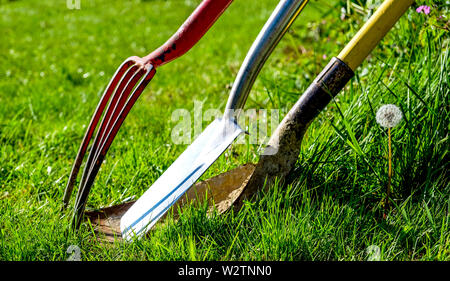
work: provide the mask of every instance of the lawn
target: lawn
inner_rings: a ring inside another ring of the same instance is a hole
[[[259,193],[238,212],[207,214],[207,206],[193,203],[182,210],[178,221],[169,216],[164,224],[158,225],[148,238],[132,243],[117,241],[111,244],[100,243],[91,226],[85,222],[78,233],[69,232],[71,211],[61,212],[63,192],[79,145],[104,88],[122,61],[132,55],[145,56],[171,36],[201,0],[105,1],[81,0],[81,9],[69,9],[64,1],[0,0],[0,152],[0,260],[66,260],[73,245],[79,248],[81,260],[368,260],[374,248],[381,260],[450,260],[450,191],[448,142],[449,114],[449,8],[445,1],[419,1],[411,7],[358,70],[346,87],[311,125],[304,138],[296,167],[287,181]],[[184,56],[160,68],[126,119],[107,156],[90,194],[87,209],[110,206],[138,198],[170,165],[188,145],[172,143],[173,111],[186,108],[193,115],[194,107],[202,104],[203,111],[215,108],[223,110],[232,84],[245,54],[278,1],[274,0],[236,0],[199,43]],[[272,54],[258,78],[246,104],[246,108],[278,109],[282,118],[329,60],[339,52],[369,16],[380,1],[337,1],[315,0],[308,5]],[[387,131],[376,123],[375,114],[380,105],[394,103],[402,109],[403,120],[392,132],[393,151],[392,206],[384,219],[382,201],[385,196],[387,177]],[[249,144],[247,135],[242,144],[233,144],[201,178],[206,179],[248,162],[257,162],[259,145]],[[417,13],[416,7],[427,4],[431,6],[431,14]],[[203,119],[203,129],[210,122]]]

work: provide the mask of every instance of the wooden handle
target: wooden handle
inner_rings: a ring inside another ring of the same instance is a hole
[[[344,62],[354,71],[364,60],[378,43],[392,27],[405,12],[414,1],[415,0],[385,0],[383,3],[358,32],[346,46],[337,57]]]

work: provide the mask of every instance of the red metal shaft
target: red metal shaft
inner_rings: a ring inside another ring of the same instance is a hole
[[[159,66],[167,63],[179,57],[185,53],[195,45],[209,29],[231,3],[234,0],[204,0],[189,17],[172,37],[163,45],[142,59],[147,63],[151,63],[155,68]]]

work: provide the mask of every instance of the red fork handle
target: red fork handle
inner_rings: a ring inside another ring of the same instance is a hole
[[[209,29],[231,3],[234,0],[204,0],[189,17],[172,37],[163,45],[142,59],[147,63],[151,63],[155,68],[171,61],[181,56],[194,46]]]

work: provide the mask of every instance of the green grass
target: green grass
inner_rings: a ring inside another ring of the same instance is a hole
[[[80,247],[82,260],[366,260],[368,247],[378,246],[383,260],[450,260],[450,195],[448,166],[449,66],[448,8],[443,1],[435,1],[431,15],[417,14],[412,7],[358,70],[350,83],[312,124],[305,136],[295,170],[286,184],[276,184],[265,193],[260,193],[238,213],[207,215],[207,206],[194,204],[185,208],[178,221],[170,219],[152,232],[150,238],[133,243],[100,244],[88,224],[83,224],[79,233],[69,233],[70,212],[60,213],[63,192],[73,161],[87,125],[103,90],[112,74],[124,59],[132,55],[143,56],[163,43],[192,11],[199,1],[103,1],[81,0],[81,10],[68,10],[64,1],[24,1],[0,1],[0,106],[0,260],[66,260],[70,244]],[[88,209],[110,206],[141,195],[184,150],[187,145],[174,145],[171,140],[171,113],[178,108],[194,109],[194,101],[203,101],[203,109],[224,108],[229,88],[250,45],[278,0],[250,1],[236,0],[196,47],[180,59],[161,67],[129,115],[111,148],[90,195]],[[246,108],[281,109],[284,115],[331,57],[336,55],[367,18],[368,9],[360,13],[355,5],[347,6],[347,1],[311,1],[264,67],[250,95]],[[396,103],[401,109],[405,118],[393,131],[393,206],[385,221],[382,216],[387,176],[387,132],[375,122],[375,111],[385,103]],[[258,145],[235,145],[210,168],[203,178],[209,178],[248,161],[256,162]],[[344,21],[339,20],[342,6],[350,12]]]

